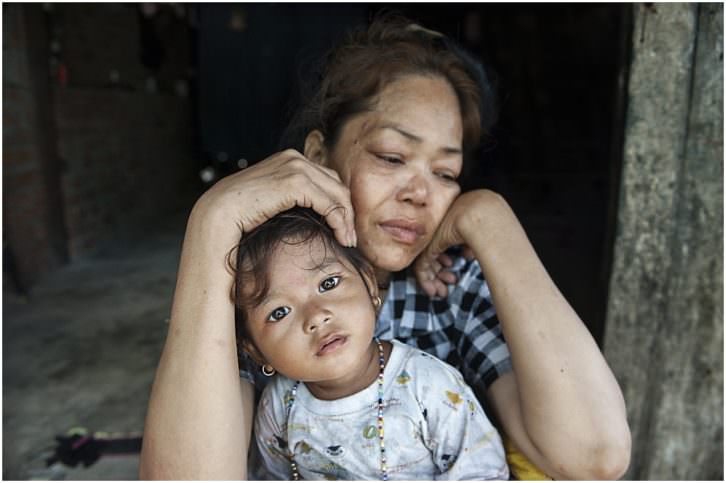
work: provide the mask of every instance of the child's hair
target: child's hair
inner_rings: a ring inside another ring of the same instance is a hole
[[[311,243],[317,240],[321,241],[325,249],[325,255],[309,270],[317,270],[327,257],[328,253],[332,253],[340,262],[348,262],[360,275],[369,293],[372,294],[372,288],[367,281],[375,279],[373,268],[358,249],[345,247],[339,244],[335,238],[332,230],[321,215],[308,208],[296,207],[280,213],[248,233],[243,233],[237,248],[235,278],[233,290],[235,306],[235,319],[237,344],[240,349],[244,340],[249,340],[247,309],[259,305],[269,292],[269,262],[281,243],[288,245],[302,245]]]

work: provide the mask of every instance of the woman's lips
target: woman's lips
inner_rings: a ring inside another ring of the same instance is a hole
[[[425,230],[421,224],[413,222],[398,220],[394,220],[392,221],[387,221],[380,224],[381,229],[388,233],[395,240],[402,243],[410,245],[415,244],[419,238],[425,234]]]
[[[335,335],[323,341],[323,342],[316,353],[316,356],[321,356],[329,354],[335,351],[347,343],[347,337],[339,335]]]

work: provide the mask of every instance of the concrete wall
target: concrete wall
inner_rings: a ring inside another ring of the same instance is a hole
[[[8,249],[18,278],[26,287],[63,262],[90,255],[121,230],[133,229],[190,203],[197,170],[194,152],[193,102],[189,95],[191,84],[191,32],[185,7],[164,5],[151,17],[142,16],[137,4],[4,4],[3,113],[4,178],[4,224]]]
[[[605,352],[624,391],[633,438],[633,457],[627,479],[723,479],[723,4],[640,4],[635,6],[624,159],[614,259],[606,327]]]

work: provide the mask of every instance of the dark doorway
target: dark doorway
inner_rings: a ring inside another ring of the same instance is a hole
[[[464,189],[489,188],[501,193],[513,207],[553,279],[598,340],[602,340],[610,265],[611,241],[619,179],[623,101],[623,65],[628,36],[628,6],[616,4],[590,5],[554,5],[401,4],[392,6],[411,18],[458,41],[487,64],[499,80],[500,120],[493,131],[493,140],[477,153],[481,161],[470,177],[461,181]],[[363,23],[383,7],[379,5],[219,4],[199,7],[199,103],[202,149],[209,165],[215,166],[220,175],[237,170],[240,157],[251,164],[273,153],[293,107],[302,74],[348,27]]]

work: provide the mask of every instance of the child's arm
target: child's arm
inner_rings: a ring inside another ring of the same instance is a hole
[[[470,387],[466,385],[458,371],[451,367],[428,362],[429,370],[424,380],[430,381],[429,389],[421,391],[420,398],[426,422],[425,441],[431,451],[434,463],[441,473],[433,476],[435,480],[507,480],[509,473],[502,441],[499,434],[487,417]]]

